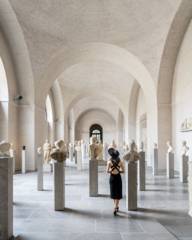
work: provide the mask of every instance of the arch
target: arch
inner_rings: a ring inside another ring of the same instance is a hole
[[[104,110],[100,109],[96,108],[98,109],[93,108],[95,109],[90,109],[83,112],[81,114],[77,120],[76,119],[74,130],[75,128],[75,139],[78,140],[80,139],[76,139],[83,134],[83,135],[88,143],[89,141],[89,126],[93,125],[96,123],[99,125],[101,125],[103,129],[103,140],[107,142],[111,142],[111,139],[115,139],[116,137],[116,121],[109,113]],[[81,127],[83,130],[82,134],[80,134]],[[86,122],[84,122],[85,118],[86,120]]]
[[[164,154],[167,148],[165,142],[172,139],[172,127],[171,129],[172,121],[172,87],[174,74],[176,63],[177,58],[180,47],[186,31],[192,17],[192,1],[188,0],[183,0],[181,3],[179,8],[173,20],[169,30],[164,48],[161,59],[158,81],[157,97],[158,99],[158,135],[159,155],[159,159],[164,159]],[[165,169],[165,159],[160,167]]]
[[[16,15],[9,2],[10,1],[0,1],[0,27],[5,38],[8,44],[7,45],[10,51],[14,66],[14,69],[16,76],[18,88],[16,94],[24,96],[23,101],[24,103],[29,104],[34,103],[34,87],[33,76],[30,59],[27,46],[25,40],[21,27],[17,19]],[[9,84],[9,77],[8,80],[8,89],[11,84]]]
[[[128,124],[129,130],[128,128],[129,135],[129,139],[132,140],[132,139],[136,140],[136,118],[137,104],[139,92],[140,87],[137,81],[134,81],[133,86],[132,84],[131,95],[129,100],[128,113]]]
[[[75,97],[70,103],[66,106],[64,115],[65,129],[65,140],[67,141],[69,133],[68,132],[68,126],[67,126],[69,114],[71,109],[80,101],[84,99],[89,97],[93,97],[96,96],[100,98],[104,98],[112,102],[113,103],[117,104],[117,105],[122,112],[124,119],[126,119],[125,121],[127,121],[127,120],[126,116],[127,116],[126,108],[116,97],[111,94],[107,93],[103,91],[99,91],[99,93],[98,93],[94,91],[90,91],[88,92],[84,92]],[[75,121],[74,124],[75,125],[77,121],[81,115],[81,114],[78,116],[77,116]],[[114,120],[114,117],[107,111],[107,112]],[[102,107],[97,107],[97,109],[101,109],[103,111],[104,109],[100,108]],[[91,109],[87,109],[88,111]]]
[[[155,84],[152,78],[144,65],[140,62],[138,58],[126,50],[115,45],[103,43],[89,43],[79,46],[75,47],[71,49],[66,50],[66,49],[61,50],[53,56],[45,72],[42,76],[40,80],[40,84],[45,87],[45,91],[44,96],[39,96],[39,98],[46,97],[47,93],[51,87],[55,79],[57,79],[59,75],[71,66],[81,62],[93,60],[103,60],[115,64],[124,69],[130,74],[137,80],[144,91],[146,96],[149,107],[153,106],[152,105],[151,100],[153,97],[153,104],[156,108],[156,97]]]
[[[96,123],[92,125],[91,125],[89,129],[89,137],[95,136],[97,139],[98,140],[102,142],[103,142],[103,129],[101,125]]]

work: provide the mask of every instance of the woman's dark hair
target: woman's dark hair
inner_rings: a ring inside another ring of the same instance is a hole
[[[120,160],[119,155],[120,155],[118,151],[117,150],[113,148],[109,148],[108,151],[109,155],[111,156],[112,160],[118,161],[119,163]]]

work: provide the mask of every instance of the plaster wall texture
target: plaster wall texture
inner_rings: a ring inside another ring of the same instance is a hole
[[[192,22],[190,24],[184,38],[177,60],[173,84],[172,101],[173,116],[172,120],[173,138],[173,143],[175,150],[175,167],[177,171],[179,168],[179,164],[181,160],[180,156],[181,154],[181,150],[182,140],[186,140],[190,149],[190,154],[192,151],[192,132],[181,132],[181,125],[184,120],[192,116],[192,107],[190,102],[191,100],[191,95],[192,83],[191,79],[192,71],[191,63],[192,55],[192,49],[191,45],[192,37]],[[191,158],[191,153],[190,156]]]
[[[114,138],[116,141],[116,123],[112,117],[110,115],[103,111],[99,110],[91,110],[82,115],[82,116],[78,121],[76,124],[76,140],[84,139],[87,142],[89,142],[89,129],[91,126],[92,125],[96,123],[102,126],[103,128],[103,142],[106,142],[110,144]]]

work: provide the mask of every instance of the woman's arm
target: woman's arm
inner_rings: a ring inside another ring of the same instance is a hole
[[[111,173],[111,169],[110,171],[111,168],[109,160],[107,163],[107,167],[106,171],[107,173]]]
[[[120,164],[121,169],[121,173],[124,173],[125,171],[124,161],[122,159],[121,162],[121,166]]]

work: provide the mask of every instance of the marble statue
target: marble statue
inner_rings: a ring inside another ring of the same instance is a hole
[[[9,157],[10,156],[10,152],[11,144],[7,142],[3,141],[1,142],[0,143],[0,157]]]
[[[95,160],[98,159],[99,153],[99,147],[97,143],[96,144],[97,140],[96,137],[92,137],[91,139],[91,143],[89,147],[89,155],[91,160]]]
[[[67,157],[67,151],[65,142],[63,140],[59,140],[55,142],[55,148],[53,148],[50,155],[52,159],[57,160],[55,161],[61,162],[65,161]]]
[[[100,141],[100,143],[98,143],[98,155],[97,159],[99,160],[103,160],[103,145]]]
[[[167,151],[167,153],[173,153],[173,148],[170,142],[171,141],[167,141],[167,143],[166,143],[168,148]]]
[[[142,140],[140,146],[140,151],[143,152],[144,152],[144,142]]]
[[[189,154],[189,146],[188,148],[187,143],[188,142],[184,141],[182,143],[182,151],[181,152],[182,156],[188,156]]]
[[[139,160],[140,158],[140,156],[138,152],[137,151],[137,147],[134,141],[132,141],[131,146],[130,152],[126,154],[123,158],[125,160],[130,162],[134,162]]]
[[[47,139],[43,146],[44,157],[44,161],[45,163],[49,163],[51,160],[51,154],[50,156],[51,152],[51,148],[52,149],[51,145],[48,141]]]
[[[129,148],[129,146],[128,145],[124,140],[123,145],[123,154],[124,156],[127,152],[128,154]]]
[[[154,149],[158,149],[158,147],[157,143],[154,143]]]

